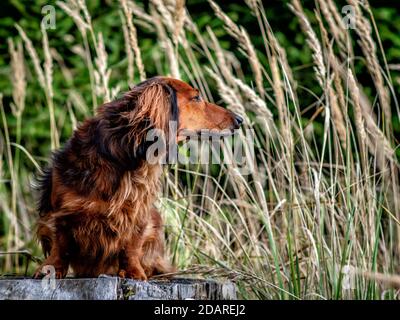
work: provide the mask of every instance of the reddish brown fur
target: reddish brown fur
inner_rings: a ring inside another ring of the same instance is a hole
[[[173,269],[164,257],[163,223],[160,214],[152,207],[158,191],[161,166],[157,164],[148,164],[143,155],[145,134],[150,127],[168,132],[168,121],[172,118],[173,99],[172,95],[176,95],[178,114],[178,131],[177,140],[181,139],[179,132],[184,129],[192,130],[237,128],[240,123],[240,118],[220,107],[192,97],[198,96],[198,90],[179,80],[158,77],[150,79],[134,88],[121,99],[106,104],[100,107],[96,116],[85,121],[75,132],[64,148],[54,155],[52,164],[40,182],[41,196],[39,207],[40,217],[38,221],[37,234],[47,258],[42,265],[54,265],[57,278],[65,277],[70,265],[77,277],[95,277],[101,274],[119,275],[139,279],[146,279],[156,274],[169,272]],[[42,267],[34,276],[39,277]]]

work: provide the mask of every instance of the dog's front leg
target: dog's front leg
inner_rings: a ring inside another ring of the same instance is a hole
[[[123,278],[130,278],[140,280],[147,280],[147,277],[143,268],[140,261],[143,255],[143,248],[144,238],[142,232],[139,232],[126,244],[120,254],[120,267],[119,276]]]
[[[67,249],[68,250],[67,236],[62,232],[56,232],[54,235],[51,246],[50,254],[49,255],[37,270],[34,275],[34,278],[41,278],[47,273],[52,271],[47,266],[53,267],[55,272],[54,276],[58,279],[64,278],[67,275],[69,264]]]

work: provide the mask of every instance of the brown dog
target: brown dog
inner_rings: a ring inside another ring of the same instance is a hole
[[[37,234],[46,257],[42,267],[46,265],[54,266],[57,278],[65,277],[70,265],[77,277],[95,277],[101,274],[119,275],[142,280],[157,274],[170,272],[171,267],[164,256],[163,228],[160,214],[152,207],[159,188],[159,181],[161,170],[161,164],[150,164],[146,159],[147,142],[145,138],[149,129],[160,129],[168,136],[169,120],[175,120],[178,124],[176,141],[186,138],[180,134],[186,130],[197,132],[202,129],[225,130],[238,128],[242,121],[240,117],[223,108],[205,101],[200,96],[198,90],[181,81],[169,78],[155,77],[136,86],[120,99],[100,106],[95,117],[85,120],[75,131],[64,147],[53,155],[51,166],[45,170],[39,181],[40,198]],[[40,277],[42,268],[39,268],[34,277]]]

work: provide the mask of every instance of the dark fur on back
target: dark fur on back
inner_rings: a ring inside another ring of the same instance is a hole
[[[52,178],[52,170],[50,167],[46,167],[41,174],[39,174],[36,178],[35,188],[40,192],[38,201],[37,206],[37,210],[40,216],[42,216],[52,210],[51,200]]]

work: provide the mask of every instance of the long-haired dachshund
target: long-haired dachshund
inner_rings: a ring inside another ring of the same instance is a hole
[[[43,265],[52,265],[55,269],[57,279],[65,277],[70,265],[76,277],[96,277],[101,274],[117,275],[144,280],[156,274],[168,273],[173,269],[164,256],[163,223],[160,214],[152,207],[160,185],[161,164],[149,164],[146,160],[146,151],[150,145],[145,136],[150,129],[158,129],[168,134],[170,119],[178,122],[175,143],[185,138],[181,133],[185,131],[199,132],[202,128],[221,131],[227,129],[232,130],[238,128],[242,121],[240,117],[222,107],[203,101],[198,90],[179,80],[163,77],[155,77],[141,83],[129,91],[120,99],[105,104],[99,107],[95,116],[84,121],[74,132],[63,148],[53,154],[51,165],[47,168],[38,180],[40,195],[38,210],[40,215],[37,228],[37,235],[41,243],[46,259],[34,276],[40,278]]]

